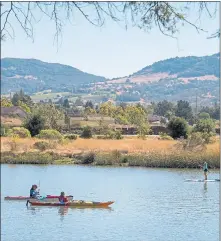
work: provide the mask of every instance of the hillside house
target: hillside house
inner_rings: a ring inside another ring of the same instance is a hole
[[[27,113],[21,108],[17,106],[14,106],[10,107],[1,107],[1,116],[14,117],[18,117],[23,118],[27,117]]]
[[[147,117],[148,122],[151,124],[156,124],[160,125],[162,123],[166,123],[164,124],[168,123],[168,119],[162,116],[155,115],[151,115]]]

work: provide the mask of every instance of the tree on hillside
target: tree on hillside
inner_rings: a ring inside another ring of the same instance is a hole
[[[66,108],[70,108],[70,105],[68,99],[65,99],[63,103],[63,107]]]
[[[207,17],[212,19],[217,14],[218,3],[201,2],[195,3],[190,3],[190,2],[175,4],[171,2],[28,2],[24,3],[18,2],[5,2],[1,4],[1,40],[5,40],[9,37],[13,38],[15,35],[12,23],[12,17],[16,21],[24,32],[29,38],[34,39],[34,24],[40,21],[39,12],[45,17],[55,22],[55,36],[58,42],[59,35],[61,36],[63,28],[68,21],[72,22],[73,16],[76,16],[75,12],[78,12],[89,22],[93,25],[98,27],[102,27],[107,19],[110,19],[115,22],[124,22],[126,29],[131,26],[140,28],[148,32],[154,27],[156,27],[165,35],[173,37],[181,29],[182,25],[188,25],[193,27],[199,32],[205,32],[206,30],[200,27],[196,22],[189,19],[188,16],[194,6],[198,8],[198,13],[195,19],[199,18],[205,13]],[[220,29],[210,37],[220,37]]]
[[[170,112],[172,116],[175,111],[175,107],[173,103],[166,100],[165,100],[161,102],[158,102],[156,106],[155,105],[154,114],[156,114],[157,115],[166,117],[166,113],[167,114]]]
[[[211,118],[218,120],[220,119],[220,107],[216,102],[215,105],[213,107],[209,107],[207,106],[203,107],[200,111],[200,113],[204,112],[209,114]]]
[[[177,117],[181,117],[187,120],[188,121],[192,119],[193,117],[193,112],[191,107],[188,101],[181,100],[180,99],[177,103],[175,114]]]
[[[19,106],[19,101],[24,103],[25,104],[29,107],[32,107],[33,106],[33,102],[30,96],[25,94],[22,89],[21,91],[20,89],[19,93],[15,93],[12,98],[12,104],[15,106]]]
[[[85,105],[85,108],[90,107],[91,109],[95,109],[94,108],[92,101],[87,101]]]
[[[65,114],[64,121],[70,131],[71,125],[71,120],[70,116],[66,113]]]
[[[83,99],[82,101],[81,97],[78,97],[75,102],[75,105],[78,106],[83,106],[84,104]]]
[[[18,101],[20,100],[19,95],[18,93],[15,93],[12,98],[12,103],[14,106],[18,106]]]

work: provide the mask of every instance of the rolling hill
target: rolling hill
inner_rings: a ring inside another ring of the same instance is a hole
[[[153,82],[165,79],[176,79],[185,81],[192,80],[218,80],[220,71],[219,68],[220,54],[218,53],[210,56],[196,57],[194,56],[170,58],[171,59],[164,60],[157,62],[138,71],[129,76],[126,76],[122,78],[116,78],[111,80],[112,82],[116,82],[120,83],[128,81],[136,83],[146,83]]]
[[[7,93],[17,91],[22,88],[25,92],[30,93],[38,92],[39,88],[44,89],[51,89],[60,92],[63,87],[67,86],[71,86],[81,84],[87,84],[93,82],[100,82],[105,81],[105,77],[97,76],[83,72],[73,67],[56,63],[47,63],[39,60],[33,59],[6,58],[1,59],[1,81],[2,93]]]
[[[1,87],[2,94],[18,91],[22,88],[26,93],[31,94],[49,89],[53,92],[71,92],[72,87],[77,86],[80,91],[83,89],[83,93],[99,95],[99,93],[107,93],[116,93],[116,100],[121,101],[139,101],[141,98],[148,102],[153,101],[159,101],[166,99],[169,101],[175,101],[182,99],[195,103],[197,95],[202,104],[210,104],[219,101],[219,77],[220,68],[219,70],[220,55],[218,53],[210,56],[197,57],[193,56],[171,58],[166,60],[162,60],[144,68],[128,76],[108,80],[103,77],[85,73],[77,69],[70,66],[60,64],[48,63],[33,59],[27,59],[5,58],[1,60]],[[94,82],[103,82],[96,91],[87,84]]]
[[[107,82],[121,85],[125,84],[129,84],[133,86],[131,91],[121,94],[116,98],[120,101],[125,101],[131,99],[138,101],[138,100],[143,99],[148,102],[153,101],[160,101],[165,99],[169,101],[176,101],[181,99],[186,100],[195,105],[197,97],[200,105],[210,105],[218,101],[219,101],[220,80],[219,74],[220,70],[219,66],[220,60],[220,55],[218,53],[213,55],[200,57],[191,56],[178,58],[178,57],[160,61],[144,68],[127,77],[113,79]]]

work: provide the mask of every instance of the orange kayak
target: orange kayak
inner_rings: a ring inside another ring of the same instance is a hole
[[[73,200],[75,201],[71,201],[65,204],[60,203],[56,202],[46,202],[32,201],[28,201],[27,204],[29,203],[33,206],[59,206],[76,207],[89,207],[104,208],[109,206],[114,203],[114,201],[102,202],[85,201],[77,200]]]

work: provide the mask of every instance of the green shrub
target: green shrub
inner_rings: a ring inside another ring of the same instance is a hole
[[[81,135],[82,138],[88,139],[92,138],[92,131],[91,127],[87,126],[83,128],[83,131]]]
[[[94,162],[95,158],[95,153],[91,152],[83,156],[82,164],[90,164]]]
[[[127,157],[123,157],[121,161],[121,163],[125,163],[123,164],[128,163],[128,161]]]
[[[147,136],[150,132],[150,128],[149,124],[145,123],[141,123],[138,127],[138,138],[145,140],[146,138],[146,134]]]
[[[199,132],[208,133],[215,132],[215,123],[213,119],[200,119],[202,120],[198,120],[193,130],[195,132]]]
[[[173,140],[173,138],[165,133],[160,132],[159,134],[162,141],[163,140]]]
[[[208,132],[210,133],[204,132],[202,134],[203,139],[204,139],[206,144],[211,144],[216,142],[215,133],[213,132]]]
[[[171,133],[171,136],[174,138],[178,138],[182,137],[187,138],[189,130],[187,121],[184,119],[179,117],[175,117],[169,122],[168,127]]]
[[[16,137],[24,138],[31,137],[30,131],[27,129],[23,127],[13,127],[11,131],[9,131],[9,136]]]
[[[114,138],[118,140],[123,139],[121,131],[115,131],[114,136]]]
[[[61,133],[56,130],[52,129],[49,129],[45,130],[41,130],[39,135],[37,135],[37,137],[42,139],[57,140],[62,140],[63,137]]]
[[[123,139],[121,132],[121,131],[116,130],[118,131],[108,130],[106,134],[105,133],[105,138],[99,138],[102,139],[115,139],[120,140],[118,139]]]
[[[112,155],[110,153],[106,154],[108,153],[98,153],[95,157],[95,164],[98,165],[112,165],[116,164],[116,159],[114,159]]]
[[[74,134],[69,134],[71,135],[65,135],[65,137],[63,138],[71,140],[75,140],[79,137],[78,136]]]
[[[7,133],[6,128],[6,127],[2,125],[1,124],[1,129],[0,136],[7,136],[6,131]]]
[[[48,149],[52,149],[56,147],[56,144],[54,143],[50,143],[43,141],[39,141],[41,142],[37,142],[33,145],[34,147],[35,148],[41,151],[44,151]]]
[[[119,150],[113,150],[111,153],[112,158],[116,161],[118,162],[120,159],[122,155]]]
[[[31,136],[35,136],[39,134],[41,130],[43,130],[44,129],[45,121],[40,115],[32,115],[34,116],[30,116],[26,121],[25,120],[24,127],[30,131]]]
[[[209,113],[203,112],[202,112],[198,114],[198,118],[201,119],[210,119],[210,117]]]

